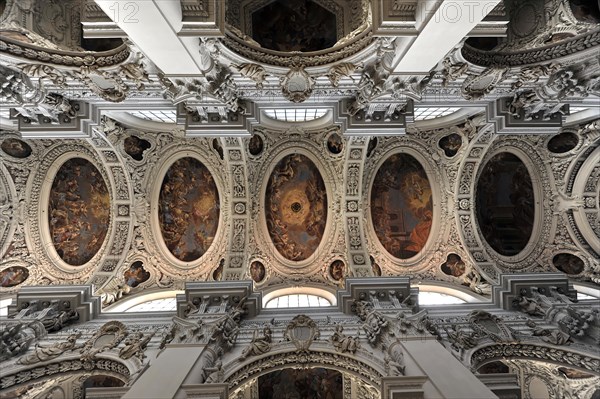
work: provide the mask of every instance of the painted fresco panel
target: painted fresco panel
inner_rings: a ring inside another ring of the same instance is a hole
[[[13,157],[23,159],[21,158],[26,158],[31,155],[32,151],[31,147],[25,142],[21,140],[14,138],[9,138],[2,141],[0,148],[7,154]]]
[[[16,286],[24,282],[29,276],[29,271],[25,267],[17,266],[13,266],[5,269],[0,272],[0,286],[5,288],[12,287]]]
[[[336,16],[332,13],[311,0],[277,0],[253,13],[252,38],[268,49],[287,52],[294,51],[308,52],[326,49],[331,47],[337,42],[336,23]]]
[[[582,259],[575,255],[568,253],[561,253],[553,256],[553,265],[559,270],[565,273],[574,275],[579,274],[584,271],[585,265]]]
[[[513,256],[521,252],[527,245],[532,233],[535,216],[534,194],[531,177],[524,163],[515,155],[511,153],[500,153],[491,158],[484,167],[477,183],[476,196],[476,208],[477,220],[483,236],[489,245],[499,254],[507,256]]]
[[[106,184],[97,168],[88,161],[81,158],[72,158],[65,162],[59,169],[54,179],[50,193],[48,207],[49,226],[51,238],[58,255],[69,265],[78,266],[85,264],[99,251],[107,235],[110,218],[110,198]]]
[[[325,184],[315,164],[306,156],[298,154],[293,154],[285,157],[277,163],[268,181],[265,201],[266,207],[265,211],[268,230],[273,243],[279,253],[288,259],[294,261],[305,260],[313,254],[321,242],[325,228],[327,216],[327,198]]]
[[[400,259],[407,259],[416,255],[422,250],[428,239],[431,229],[433,212],[432,201],[432,190],[424,168],[415,158],[407,154],[393,154],[380,167],[374,180],[371,192],[371,216],[375,232],[381,244],[393,256]]]
[[[159,220],[162,236],[169,251],[178,259],[185,262],[197,260],[206,252],[212,243],[218,227],[220,211],[219,193],[213,177],[208,169],[199,161],[194,158],[187,157],[177,160],[168,170],[164,177],[159,196]]]
[[[258,381],[259,393],[259,399],[310,399],[314,398],[333,399],[343,399],[343,378],[340,372],[323,368],[313,368],[309,369],[286,369],[273,372],[259,377]]]

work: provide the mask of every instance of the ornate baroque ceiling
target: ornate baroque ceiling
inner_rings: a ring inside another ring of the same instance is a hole
[[[576,280],[600,283],[600,163],[598,9],[576,1],[487,1],[484,13],[457,28],[449,7],[429,10],[419,1],[260,0],[223,2],[183,0],[160,9],[111,9],[106,1],[43,1],[9,1],[2,2],[1,72],[3,109],[0,142],[0,293],[12,294],[24,285],[93,283],[109,304],[124,295],[159,288],[181,289],[186,281],[253,279],[258,291],[302,285],[335,290],[348,277],[411,275],[414,281],[448,284],[486,296],[501,273],[559,271]],[[275,121],[264,110],[300,110],[325,116],[306,122]],[[436,46],[428,45],[445,23],[452,28]],[[158,35],[167,23],[180,27],[173,37]],[[443,108],[456,107],[449,115],[422,120]],[[325,27],[315,30],[314,20]]]

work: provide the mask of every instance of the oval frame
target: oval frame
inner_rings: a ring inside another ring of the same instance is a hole
[[[331,233],[332,215],[331,202],[332,194],[332,190],[326,182],[323,172],[323,166],[316,156],[309,151],[301,147],[295,147],[281,152],[271,159],[265,175],[260,188],[260,200],[259,198],[260,213],[258,225],[259,229],[268,240],[269,244],[267,245],[270,250],[279,263],[285,265],[300,269],[316,262]],[[283,256],[275,246],[271,243],[270,236],[266,221],[266,191],[269,180],[277,164],[285,157],[294,154],[302,155],[309,159],[316,167],[323,181],[326,190],[327,200],[326,206],[328,211],[324,231],[318,246],[308,258],[300,261],[293,261]],[[311,271],[316,268],[312,266]],[[316,265],[317,270],[320,265]]]
[[[214,257],[217,251],[217,242],[223,242],[223,237],[225,228],[223,220],[224,216],[223,210],[226,205],[223,197],[227,192],[224,188],[223,183],[210,163],[204,160],[201,153],[193,150],[185,150],[177,149],[164,158],[158,167],[153,172],[158,178],[154,180],[150,189],[150,206],[149,227],[152,232],[153,240],[162,257],[167,260],[173,265],[180,269],[187,270],[193,269],[198,266],[206,259]],[[190,157],[195,159],[207,168],[211,175],[215,183],[219,197],[219,219],[216,232],[214,238],[206,252],[197,259],[188,262],[182,261],[175,257],[167,247],[162,234],[158,213],[160,193],[165,175],[175,162],[181,159]]]
[[[93,157],[86,153],[78,151],[67,151],[56,158],[45,172],[45,177],[44,181],[54,182],[57,173],[64,164],[71,159],[80,158],[86,160],[96,168],[103,177],[110,199],[110,217],[106,236],[100,248],[92,257],[89,261],[82,265],[74,266],[67,263],[59,256],[53,243],[50,232],[47,207],[48,205],[52,184],[42,185],[39,195],[39,200],[37,204],[37,225],[40,227],[39,232],[42,244],[44,243],[43,250],[54,266],[64,272],[71,273],[86,273],[91,271],[100,261],[104,256],[107,248],[114,237],[114,232],[116,213],[116,206],[111,182],[105,169]]]
[[[441,216],[441,205],[442,201],[441,192],[438,186],[431,183],[436,181],[437,174],[434,167],[414,148],[407,146],[400,146],[391,148],[381,154],[377,162],[373,167],[368,178],[365,203],[364,209],[368,227],[367,237],[369,238],[369,245],[375,246],[377,250],[387,261],[393,265],[402,268],[394,271],[404,273],[408,271],[416,271],[430,267],[429,262],[422,262],[432,250],[437,237],[442,229]],[[404,154],[412,156],[423,168],[427,177],[432,193],[432,223],[427,240],[421,251],[412,257],[405,259],[396,258],[382,244],[376,234],[371,213],[371,198],[373,185],[378,172],[383,164],[392,156],[397,154]]]
[[[486,153],[483,159],[478,165],[474,181],[473,189],[472,193],[473,197],[473,206],[472,211],[474,223],[480,243],[489,254],[493,254],[497,259],[510,264],[521,261],[528,258],[540,243],[540,237],[542,230],[544,209],[541,200],[544,196],[542,190],[539,185],[533,184],[536,180],[540,180],[541,178],[534,167],[534,163],[531,159],[522,149],[515,147],[506,147],[498,147]],[[499,253],[493,248],[489,244],[483,235],[480,228],[479,219],[477,215],[477,207],[476,202],[479,180],[483,171],[491,159],[500,153],[509,153],[515,155],[525,166],[532,182],[534,197],[534,220],[531,234],[527,243],[523,249],[518,253],[514,255],[503,255]]]

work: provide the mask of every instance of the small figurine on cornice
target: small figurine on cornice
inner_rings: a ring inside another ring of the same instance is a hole
[[[404,357],[403,353],[401,349],[398,345],[396,345],[385,354],[385,358],[384,359],[389,376],[400,376],[405,374],[405,370]]]
[[[491,295],[492,288],[490,284],[486,282],[482,282],[482,277],[476,269],[472,266],[468,264],[465,272],[462,278],[463,284],[469,287],[473,291],[478,294],[483,295]]]
[[[205,383],[209,384],[214,383],[219,383],[223,381],[224,377],[224,372],[222,367],[222,363],[221,359],[217,359],[213,367],[208,367],[204,369],[206,376]]]
[[[545,342],[555,345],[567,345],[572,341],[570,335],[566,333],[556,329],[551,329],[539,327],[533,320],[527,320],[526,325],[532,329],[532,336],[536,336],[540,337]]]
[[[144,356],[144,352],[148,345],[150,341],[155,334],[154,332],[144,337],[143,332],[139,332],[125,339],[124,343],[124,347],[120,349],[119,353],[119,357],[125,360],[135,356],[141,361]]]
[[[41,346],[37,343],[34,352],[19,359],[18,364],[28,365],[46,361],[53,359],[68,351],[72,351],[78,348],[76,341],[81,335],[81,331],[67,337],[66,341],[53,344],[49,346]]]
[[[250,63],[245,63],[241,64],[231,64],[231,66],[239,71],[241,75],[255,81],[257,89],[262,89],[265,80],[267,75],[268,75],[264,67],[258,64]]]
[[[79,315],[76,309],[71,309],[66,311],[61,311],[52,316],[44,317],[41,321],[45,328],[47,332],[56,332],[61,330],[65,325],[74,320],[79,320]]]
[[[272,332],[269,326],[265,326],[263,330],[263,336],[258,336],[257,330],[254,331],[252,340],[248,347],[244,349],[239,359],[241,361],[242,361],[251,356],[255,356],[263,354],[269,352],[271,349]]]
[[[523,312],[531,316],[542,316],[546,313],[544,310],[535,299],[528,297],[524,295],[521,295],[513,300],[513,306],[517,307]]]
[[[343,326],[338,323],[334,332],[330,338],[330,341],[336,350],[338,352],[343,353],[348,352],[354,354],[360,347],[359,337],[347,336],[343,333]]]

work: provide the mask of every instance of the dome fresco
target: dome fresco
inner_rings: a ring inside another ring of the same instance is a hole
[[[220,216],[220,206],[218,189],[211,173],[202,163],[194,158],[186,157],[175,161],[170,167],[164,176],[159,195],[158,214],[161,233],[165,244],[174,257],[181,261],[187,262],[197,260],[208,250],[216,234]]]
[[[295,51],[308,52],[322,50],[334,46],[338,39],[336,29],[336,15],[312,0],[302,1],[277,0],[256,11],[252,16],[252,38],[258,42],[262,47],[273,50],[286,52]]]
[[[382,245],[390,254],[399,259],[408,259],[418,254],[424,247],[429,237],[433,218],[432,192],[429,180],[423,167],[415,158],[407,154],[393,154],[380,167],[374,179],[371,191],[371,218],[376,235]]]
[[[265,196],[265,212],[268,231],[273,244],[282,256],[293,261],[301,261],[310,257],[318,247],[323,237],[327,218],[327,196],[324,181],[317,167],[308,157],[298,154],[292,154],[286,156],[277,163],[268,180]]]
[[[54,178],[50,192],[48,205],[48,218],[50,234],[54,247],[60,258],[69,265],[80,266],[90,261],[103,245],[108,231],[110,219],[110,196],[105,181],[97,168],[87,160],[82,158],[71,158],[60,167]]]
[[[502,255],[511,256],[519,254],[527,245],[531,236],[535,220],[535,214],[534,195],[532,181],[526,166],[517,156],[511,153],[504,152],[493,156],[485,165],[477,182],[476,191],[476,214],[479,227],[486,242],[497,252]]]

